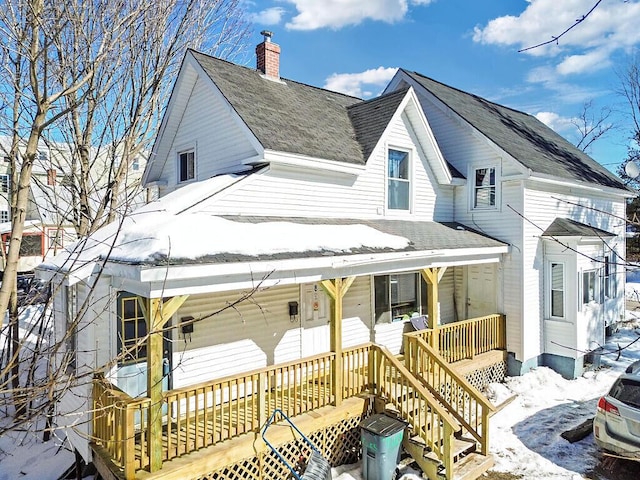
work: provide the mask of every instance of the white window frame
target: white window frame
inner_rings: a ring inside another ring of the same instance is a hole
[[[580,302],[583,306],[586,306],[601,303],[600,288],[600,280],[597,269],[591,268],[589,269],[583,269],[581,272],[581,279]],[[589,284],[592,284],[593,288],[592,294],[587,299],[585,296],[589,288]],[[585,282],[585,278],[589,278],[589,282]]]
[[[411,148],[401,147],[393,145],[387,145],[385,152],[385,208],[387,212],[394,214],[402,214],[411,213],[413,208],[413,184],[414,180],[413,169],[413,151]],[[405,182],[408,184],[408,204],[406,209],[402,208],[390,208],[390,191],[389,184],[391,180]],[[407,179],[403,179],[398,177],[391,177],[389,174],[389,157],[391,151],[395,151],[405,153],[407,154]]]
[[[468,182],[470,187],[469,209],[475,211],[492,211],[499,210],[500,202],[500,172],[498,164],[492,164],[488,165],[476,165],[470,167],[469,178]],[[481,189],[489,189],[493,186],[494,194],[494,204],[487,206],[476,206],[476,192]],[[476,186],[476,175],[479,170],[490,170],[494,169],[494,181],[493,185],[483,186]]]
[[[426,285],[423,286],[424,280],[419,272],[408,272],[401,272],[386,274],[372,276],[371,282],[372,294],[373,325],[402,321],[405,315],[409,315],[409,312],[399,315],[393,316],[394,309],[401,308],[398,304],[393,304],[392,299],[392,277],[396,277],[406,275],[413,275],[415,279],[415,296],[416,308],[410,313],[421,315],[426,315],[428,307],[428,289]],[[387,278],[386,303],[388,308],[383,311],[378,308],[377,302],[378,296],[376,290],[377,278]]]
[[[197,174],[197,161],[196,148],[193,146],[187,148],[179,149],[176,154],[176,178],[178,184],[182,184],[192,182],[196,180]],[[192,177],[181,179],[182,167],[182,155],[188,155],[192,153],[193,159],[193,168]]]
[[[78,364],[78,347],[77,334],[78,328],[77,324],[78,320],[77,315],[77,285],[71,286],[63,286],[62,293],[62,301],[65,325],[65,361],[66,373],[72,375],[77,374]]]
[[[615,299],[617,296],[617,266],[616,255],[614,251],[612,251],[605,255],[603,263],[603,292],[605,300]]]
[[[566,278],[567,274],[566,263],[562,261],[549,260],[547,263],[548,268],[547,277],[547,285],[546,289],[547,299],[547,308],[548,318],[562,320],[567,320],[567,285]],[[553,265],[562,265],[562,316],[557,316],[553,314],[553,292],[558,290],[553,288]]]
[[[10,212],[7,210],[0,210],[0,223],[8,223],[10,220]]]

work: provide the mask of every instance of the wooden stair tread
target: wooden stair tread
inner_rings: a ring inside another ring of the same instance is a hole
[[[458,438],[454,438],[453,446],[452,451],[454,459],[462,456],[463,455],[467,455],[475,452],[477,444],[475,440],[465,437]]]
[[[484,473],[494,466],[494,460],[491,455],[485,456],[479,453],[470,453],[454,464],[454,471],[453,480],[474,480],[480,477]]]

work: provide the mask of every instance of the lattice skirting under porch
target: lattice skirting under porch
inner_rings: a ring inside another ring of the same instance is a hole
[[[475,370],[465,375],[465,379],[478,390],[483,391],[485,387],[492,383],[498,383],[503,382],[506,376],[507,368],[506,362],[500,362],[483,368]]]
[[[361,456],[361,444],[360,423],[370,412],[345,419],[338,423],[312,433],[308,437],[333,467],[357,462]],[[267,452],[224,467],[224,468],[200,477],[196,480],[232,480],[251,479],[290,480],[291,472],[278,458],[273,452]],[[290,464],[296,466],[305,464],[310,452],[308,446],[301,440],[295,440],[279,446],[278,451]]]

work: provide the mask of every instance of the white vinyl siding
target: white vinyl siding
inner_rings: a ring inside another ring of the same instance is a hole
[[[209,178],[217,173],[238,167],[243,159],[251,157],[256,154],[255,150],[248,139],[245,132],[239,126],[225,102],[214,94],[211,86],[202,79],[198,79],[188,100],[179,126],[168,148],[167,157],[162,168],[160,179],[167,182],[167,186],[161,188],[160,194],[163,195],[176,188],[179,177],[177,155],[185,145],[192,145],[196,139],[198,143],[195,176],[196,181]]]
[[[382,218],[387,208],[385,195],[387,178],[386,145],[414,145],[410,124],[404,115],[390,125],[386,144],[381,142],[367,162],[365,171],[357,176],[352,176],[308,170],[296,170],[273,167],[266,173],[252,176],[235,188],[229,189],[216,197],[214,211],[221,214],[359,218]],[[451,221],[453,214],[453,188],[440,186],[436,182],[430,166],[421,149],[415,147],[412,151],[411,170],[413,195],[411,214],[403,217],[427,221]],[[393,217],[406,212],[393,211]]]
[[[202,321],[196,321],[193,334],[185,336],[177,330],[173,334],[173,388],[179,388],[188,385],[280,363],[296,360],[305,356],[300,315],[292,321],[287,305],[291,301],[301,302],[299,285],[273,287],[259,291],[245,301]],[[360,277],[353,283],[343,302],[343,346],[347,347],[370,342],[370,286],[368,277]],[[242,295],[240,290],[206,295],[192,295],[178,311],[176,322],[184,316],[200,317],[219,310]],[[299,313],[303,312],[304,305],[300,304]]]
[[[543,331],[539,320],[545,313],[538,301],[542,296],[537,293],[542,287],[544,280],[540,266],[546,261],[544,252],[551,247],[542,248],[541,234],[557,217],[568,218],[584,223],[596,226],[601,229],[619,235],[606,241],[611,245],[624,249],[624,224],[618,220],[624,216],[625,208],[623,199],[609,195],[592,193],[581,196],[575,188],[570,195],[566,187],[531,182],[527,182],[525,192],[525,207],[520,212],[524,217],[524,267],[521,281],[525,292],[524,305],[526,305],[524,321],[526,338],[532,339],[538,336],[545,339],[544,352],[572,357],[578,354],[568,349],[560,349],[556,344],[570,344],[572,348],[584,348],[588,342],[586,311],[579,320],[574,312],[582,305],[582,291],[578,288],[582,282],[582,271],[600,268],[597,264],[592,264],[588,257],[602,255],[602,245],[599,252],[579,248],[586,256],[581,254],[573,255],[571,264],[558,257],[553,260],[565,262],[565,274],[569,280],[566,291],[565,320],[571,324],[571,333],[568,337],[567,326],[552,326],[550,322],[545,322]],[[622,293],[619,289],[617,298],[606,303],[606,307],[600,312],[604,318],[617,318],[624,308]],[[532,340],[524,344],[524,358],[531,358],[541,353]],[[555,255],[562,253],[566,259],[567,249],[550,240]],[[584,335],[584,339],[579,339],[576,335]],[[588,315],[593,319],[593,311]],[[611,215],[604,213],[611,210]],[[566,335],[559,338],[555,335]]]

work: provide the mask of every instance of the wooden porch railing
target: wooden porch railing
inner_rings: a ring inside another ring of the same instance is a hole
[[[357,395],[369,389],[370,388],[369,367],[369,354],[372,344],[368,343],[343,350],[342,356],[343,358],[343,398],[349,398]]]
[[[482,454],[487,456],[489,449],[489,415],[496,409],[484,396],[463,377],[456,372],[423,338],[415,335],[406,335],[405,340],[405,363],[412,374],[423,380],[427,388],[469,432],[480,444]]]
[[[383,397],[397,408],[404,419],[409,422],[413,434],[419,436],[444,465],[445,471],[445,478],[449,479],[453,478],[453,454],[452,449],[455,433],[461,430],[460,425],[445,409],[428,389],[426,389],[404,365],[384,347],[374,345],[371,349],[371,357],[370,364],[375,385],[375,393]]]
[[[331,404],[335,397],[332,387],[335,353],[328,353],[166,392],[162,396],[163,433],[162,459],[167,460],[260,428],[272,410],[278,408],[291,417]],[[381,392],[406,413],[415,430],[436,453],[443,456],[442,461],[448,469],[451,459],[445,458],[451,432],[460,428],[455,419],[440,406],[433,395],[396,358],[372,343],[342,350],[342,398],[349,398],[367,390]],[[116,465],[122,467],[125,479],[134,479],[136,470],[148,468],[150,456],[149,398],[132,398],[100,376],[94,380],[93,401],[94,405],[93,432],[95,442],[104,448]],[[445,348],[444,360],[451,362],[497,348],[504,348],[504,316],[493,315],[443,326],[437,329],[441,353]],[[449,374],[444,363],[434,360],[428,349],[421,348],[415,365],[427,372],[438,372],[443,379]],[[433,333],[430,329],[408,334],[417,345],[419,337],[428,342]],[[417,400],[429,403],[429,408],[422,412],[411,411],[408,404]],[[425,429],[426,416],[433,420],[432,427]],[[473,425],[469,418],[460,423]]]
[[[506,350],[506,326],[504,314],[493,314],[486,316],[438,326],[436,329],[426,329],[415,332],[411,332],[405,335],[422,337],[430,345],[437,345],[439,354],[449,363],[472,358],[476,355],[493,350]],[[437,340],[433,342],[433,335],[437,336]]]
[[[334,353],[328,353],[291,362],[169,391],[163,393],[163,460],[167,460],[251,431],[258,431],[273,409],[278,408],[291,417],[331,404],[333,400],[332,383]],[[135,479],[135,471],[149,467],[150,447],[148,425],[150,398],[133,399],[100,376],[94,380],[94,412],[93,419],[94,440],[106,449],[114,463],[122,468],[126,479]],[[364,382],[362,376],[345,372],[344,390],[354,396],[367,387],[366,375],[368,345],[345,350],[343,354],[347,364],[364,373]]]
[[[145,426],[151,399],[146,398],[134,399],[110,383],[101,375],[96,375],[93,384],[93,437],[107,452],[115,463],[121,466],[127,479],[135,478],[135,471],[148,462],[148,451],[142,450],[142,455],[136,455],[136,443],[148,445]],[[144,458],[142,456],[146,456],[146,463]]]

